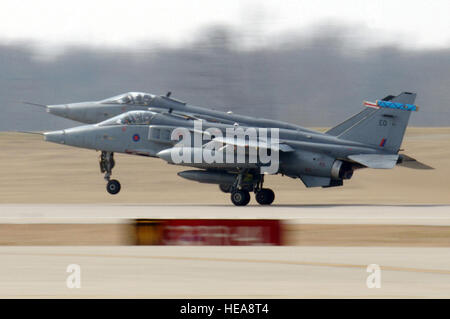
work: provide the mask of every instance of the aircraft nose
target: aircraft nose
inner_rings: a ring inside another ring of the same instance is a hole
[[[55,115],[63,117],[67,117],[68,115],[68,105],[64,104],[60,105],[48,105],[47,108],[47,112],[48,112]]]
[[[58,131],[53,131],[44,133],[44,137],[45,141],[49,141],[50,142],[64,144],[65,142],[65,132],[64,130],[60,130]]]

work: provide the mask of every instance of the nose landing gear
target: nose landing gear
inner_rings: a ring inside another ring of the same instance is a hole
[[[106,186],[107,192],[113,195],[114,195],[120,192],[121,186],[121,184],[116,180],[109,180]]]
[[[115,165],[114,157],[114,153],[110,152],[102,151],[101,154],[99,163],[100,165],[100,169],[101,173],[105,173],[104,179],[107,181],[106,189],[108,193],[114,195],[120,192],[121,186],[118,180],[110,179],[112,172],[112,170]]]

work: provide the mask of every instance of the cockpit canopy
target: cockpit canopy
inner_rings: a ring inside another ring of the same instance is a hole
[[[131,112],[124,113],[107,120],[99,123],[100,126],[123,125],[150,125],[151,120],[156,113],[149,111],[129,111]]]
[[[103,100],[101,103],[106,104],[112,104],[133,105],[139,105],[148,106],[155,96],[151,94],[139,92],[129,92],[114,97]]]

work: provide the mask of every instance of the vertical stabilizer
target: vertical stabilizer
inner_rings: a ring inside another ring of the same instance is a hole
[[[339,138],[358,142],[381,148],[391,152],[397,153],[401,145],[408,122],[412,111],[417,111],[418,108],[414,104],[416,93],[404,92],[395,97],[391,97],[390,100],[380,100],[374,103],[367,102],[363,103],[372,110],[351,123],[352,125],[346,125],[345,130],[340,130],[338,136]]]

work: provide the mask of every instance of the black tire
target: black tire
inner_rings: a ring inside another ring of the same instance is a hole
[[[250,195],[248,191],[242,190],[237,190],[231,193],[231,200],[234,205],[239,206],[243,206],[247,205],[250,201]]]
[[[274,192],[270,189],[265,189],[263,188],[256,193],[255,198],[257,202],[261,205],[268,205],[272,204],[275,198],[275,196]]]
[[[219,184],[219,188],[222,192],[227,193],[231,193],[231,189],[232,185],[224,184]]]
[[[106,187],[108,193],[112,195],[114,195],[120,192],[121,186],[121,184],[116,180],[109,180]]]

